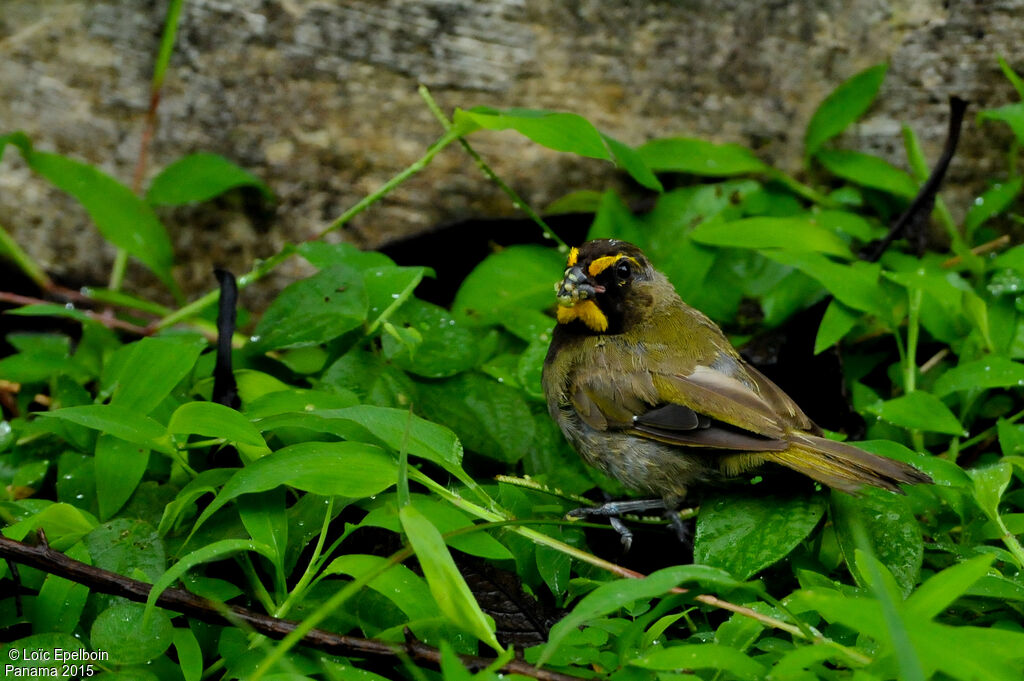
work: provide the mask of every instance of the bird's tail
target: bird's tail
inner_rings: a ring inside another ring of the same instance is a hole
[[[764,452],[764,459],[788,467],[830,487],[853,494],[866,484],[903,494],[899,483],[913,484],[932,483],[931,477],[908,464],[866,452],[850,445],[803,433],[792,433],[789,438],[792,444],[785,452]]]

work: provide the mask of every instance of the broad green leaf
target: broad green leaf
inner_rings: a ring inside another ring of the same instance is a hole
[[[10,142],[18,146],[28,165],[60,189],[70,194],[81,203],[105,239],[137,258],[174,291],[176,287],[171,275],[173,256],[172,247],[166,230],[150,207],[127,187],[94,166],[53,153],[34,150],[27,138],[21,133],[0,138],[0,155],[6,142]]]
[[[641,658],[629,661],[631,665],[647,669],[668,671],[684,669],[688,670],[705,669],[712,669],[726,672],[730,678],[754,681],[764,678],[766,667],[737,649],[713,643],[677,645],[661,648],[648,653]]]
[[[810,157],[816,154],[824,143],[839,134],[864,113],[871,105],[884,79],[888,65],[883,63],[864,70],[845,81],[824,99],[817,109],[809,122],[804,141],[805,156]]]
[[[438,615],[437,606],[424,579],[404,565],[397,564],[391,566],[369,582],[367,586],[393,602],[411,620],[427,619]],[[324,570],[324,575],[345,574],[355,578],[359,578],[387,564],[389,560],[380,556],[360,554],[347,554],[333,560]]]
[[[1024,102],[1015,103],[981,111],[978,115],[978,121],[1000,121],[1006,123],[1010,128],[1016,138],[1018,143],[1024,144]]]
[[[255,350],[264,351],[327,342],[359,326],[367,319],[368,299],[361,273],[345,265],[334,265],[311,277],[291,284],[272,302],[257,326],[252,341]]]
[[[869,576],[861,574],[855,561],[855,551],[860,547],[857,540],[858,527],[863,528],[870,552],[892,573],[905,598],[918,582],[923,559],[923,541],[920,527],[909,504],[904,496],[870,488],[857,497],[835,491],[831,496],[832,516],[840,546],[848,568],[861,584],[866,584]]]
[[[571,611],[551,628],[548,641],[536,664],[541,665],[552,656],[567,636],[588,622],[613,612],[633,602],[665,595],[673,588],[684,582],[695,581],[705,584],[732,587],[741,585],[732,576],[718,569],[702,565],[682,565],[659,570],[641,579],[619,579],[603,584],[582,598]]]
[[[831,173],[856,184],[889,193],[904,198],[911,199],[918,193],[918,186],[907,172],[896,168],[881,158],[859,152],[844,150],[819,150],[814,157]]]
[[[884,233],[884,227],[856,213],[840,210],[819,210],[809,214],[810,219],[830,231],[847,235],[865,242],[877,237]]]
[[[521,459],[534,438],[535,428],[531,411],[522,391],[502,384],[476,372],[466,372],[446,381],[419,386],[422,397],[417,409],[427,418],[442,424],[453,430],[466,448],[488,457],[511,463]]]
[[[973,585],[987,573],[994,559],[993,555],[981,555],[945,569],[929,578],[908,597],[905,604],[905,614],[913,619],[929,620],[934,618],[951,606],[957,599],[966,594]]]
[[[729,494],[712,496],[703,503],[698,517],[694,545],[694,561],[721,568],[743,581],[788,555],[818,524],[825,510],[824,500],[819,496],[804,497],[780,496],[763,497]]]
[[[149,414],[166,397],[170,394],[174,387],[191,372],[201,352],[208,345],[201,336],[186,335],[182,336],[148,337],[132,343],[127,359],[121,367],[116,378],[116,387],[109,404],[125,407],[141,414]]]
[[[979,505],[988,517],[994,520],[999,518],[999,505],[1003,495],[1010,483],[1012,472],[1012,466],[1003,460],[996,464],[971,470],[970,475],[974,481],[974,496]]]
[[[233,443],[244,444],[259,447],[265,447],[266,443],[254,425],[241,413],[229,407],[212,402],[195,401],[183,404],[174,411],[168,424],[168,431],[174,435],[189,435],[193,434],[223,439]]]
[[[321,270],[327,269],[335,265],[344,265],[355,269],[361,272],[372,269],[395,266],[394,262],[384,254],[377,251],[364,251],[351,244],[344,242],[332,244],[319,240],[314,241],[306,241],[297,247],[297,252],[311,264]]]
[[[2,532],[5,537],[21,542],[33,531],[42,528],[51,547],[59,551],[67,550],[79,541],[96,527],[97,523],[96,519],[86,512],[66,503],[53,503],[24,519],[6,526]]]
[[[814,354],[818,354],[835,345],[852,330],[859,320],[859,316],[852,310],[837,300],[832,300],[827,307],[819,326],[815,341]]]
[[[765,172],[770,168],[757,158],[750,149],[736,144],[716,144],[703,140],[691,138],[665,138],[649,141],[636,149],[646,165],[654,171],[679,172],[711,177],[721,177]]]
[[[243,494],[266,491],[282,485],[317,494],[362,498],[377,494],[395,483],[397,476],[397,466],[394,460],[381,449],[369,444],[354,442],[306,442],[287,447],[257,460],[234,474],[228,481],[195,523],[193,531],[231,500]]]
[[[796,251],[812,251],[851,259],[851,254],[846,244],[833,232],[808,219],[793,218],[752,217],[728,222],[707,222],[696,227],[691,233],[691,238],[698,243],[739,248],[762,249],[775,248]]]
[[[601,201],[591,226],[586,235],[587,240],[602,238],[615,238],[627,241],[642,247],[646,246],[646,236],[644,226],[640,219],[635,216],[616,191],[608,190],[602,194]]]
[[[61,419],[112,435],[127,441],[142,445],[166,454],[173,454],[175,450],[171,442],[169,434],[166,428],[152,419],[129,408],[113,405],[83,405],[60,409],[48,412],[40,412],[40,416]]]
[[[1011,83],[1015,89],[1019,97],[1024,101],[1024,80],[1017,74],[1004,57],[1000,55],[997,60],[1004,75]]]
[[[1024,385],[1024,364],[1002,357],[990,355],[978,360],[963,363],[946,371],[936,382],[933,389],[934,395],[943,396],[956,391],[996,388],[1019,388]]]
[[[93,624],[90,633],[90,640],[95,649],[105,651],[113,664],[128,665],[145,663],[162,654],[172,643],[174,636],[173,626],[168,615],[161,610],[154,611],[144,618],[145,607],[141,604],[129,602],[117,602],[99,614]]]
[[[418,404],[417,387],[405,372],[387,362],[377,353],[372,353],[355,347],[328,367],[321,377],[320,389],[336,389],[346,394],[355,393],[363,402],[383,406],[408,408],[410,404]]]
[[[417,375],[429,378],[447,377],[476,366],[481,361],[484,350],[483,332],[470,326],[457,316],[441,307],[418,299],[409,301],[391,317],[391,322],[397,326],[415,330],[423,340],[411,349],[389,334],[382,335],[382,349],[385,356],[396,366]]]
[[[452,307],[453,311],[487,323],[499,321],[506,310],[525,308],[543,310],[553,305],[555,301],[553,288],[565,269],[565,257],[553,249],[530,245],[520,245],[506,248],[486,258],[467,276],[457,293]]]
[[[206,201],[237,187],[249,186],[258,190],[266,200],[273,201],[274,197],[271,191],[259,178],[220,155],[202,152],[183,157],[164,168],[152,181],[146,195],[146,200],[153,205],[179,205]]]
[[[95,451],[96,489],[100,519],[107,520],[126,503],[142,479],[148,465],[150,452],[146,447],[126,441],[108,434],[103,434],[98,438]]]
[[[769,250],[761,254],[777,262],[795,267],[816,280],[842,303],[856,310],[871,313],[886,321],[892,316],[892,307],[887,302],[888,297],[880,286],[878,280],[881,269],[878,265],[858,261],[850,264],[839,264],[818,253],[800,253],[782,250]]]
[[[964,229],[969,236],[980,226],[993,217],[1002,213],[1014,200],[1021,192],[1024,187],[1024,178],[1016,177],[1002,183],[996,184],[981,194],[973,203],[964,219]]]
[[[375,329],[381,320],[392,318],[392,313],[401,307],[407,306],[413,292],[425,275],[431,271],[424,267],[401,267],[393,265],[384,265],[363,270],[364,283],[368,300],[368,319],[370,329]]]
[[[166,506],[158,526],[158,532],[160,536],[166,535],[172,528],[184,511],[205,494],[215,494],[231,477],[237,469],[225,468],[215,468],[200,472],[198,476],[184,486],[171,503]]]
[[[166,554],[164,544],[154,528],[145,521],[126,518],[117,518],[96,527],[85,537],[84,542],[88,549],[94,566],[120,574],[128,575],[135,574],[137,579],[153,582],[166,570]]]
[[[963,435],[964,428],[949,408],[936,396],[928,392],[916,391],[906,395],[869,406],[868,410],[886,421],[895,425],[910,429],[924,430],[954,435]]]
[[[575,153],[582,156],[612,161],[612,156],[596,128],[588,121],[577,114],[514,108],[502,111],[485,107],[477,107],[469,110],[456,110],[454,117],[455,122],[466,119],[483,128],[493,130],[515,130],[541,145],[558,151]]]
[[[340,409],[356,405],[360,402],[352,392],[329,392],[317,390],[294,388],[265,394],[251,401],[245,408],[245,413],[250,419],[255,420],[290,412],[311,412],[315,410],[330,409]]]
[[[410,504],[399,509],[399,516],[407,539],[415,552],[431,592],[441,611],[451,622],[501,653],[503,650],[495,636],[493,623],[482,611],[454,562],[439,532],[426,517]]]
[[[587,157],[613,161],[643,186],[660,191],[661,185],[639,155],[631,148],[601,133],[587,120],[576,114],[526,109],[511,108],[501,111],[485,107],[476,107],[470,110],[456,110],[454,117],[455,125],[477,126],[492,130],[515,130],[537,143],[558,151],[574,153]]]
[[[544,215],[557,215],[579,213],[593,213],[597,211],[603,193],[593,190],[580,190],[571,192],[547,205],[544,210]]]

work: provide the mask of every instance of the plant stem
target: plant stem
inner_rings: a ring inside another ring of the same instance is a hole
[[[475,162],[479,169],[510,198],[515,208],[520,209],[541,228],[544,237],[557,243],[561,252],[568,252],[568,246],[547,224],[540,215],[507,184],[503,181],[473,148],[465,138],[460,136],[458,141],[462,147]],[[426,86],[420,85],[418,89],[419,94],[435,117],[441,124],[446,132],[452,131],[452,123],[436,103]]]
[[[909,303],[906,348],[904,359],[904,389],[906,395],[916,391],[916,379],[918,371],[916,359],[920,328],[920,312],[923,296],[923,290],[919,288],[913,288],[908,291]],[[911,428],[910,433],[915,450],[919,452],[924,452],[924,443],[922,431]]]
[[[50,290],[55,285],[45,272],[20,246],[0,224],[0,253],[5,253],[19,269],[43,290]]]

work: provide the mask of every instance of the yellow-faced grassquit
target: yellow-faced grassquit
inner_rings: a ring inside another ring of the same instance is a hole
[[[900,493],[899,483],[931,483],[930,477],[908,465],[824,438],[822,432],[780,388],[743,360],[717,325],[702,313],[684,303],[666,277],[656,270],[638,247],[620,240],[598,239],[571,250],[563,279],[557,285],[557,323],[544,365],[543,386],[551,415],[583,460],[635,491],[656,495],[661,502],[610,504],[604,514],[660,507],[682,534],[676,510],[692,487],[723,481],[767,462],[783,465],[830,487],[852,493],[867,484]]]

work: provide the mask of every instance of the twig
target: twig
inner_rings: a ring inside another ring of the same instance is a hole
[[[147,328],[142,327],[108,315],[90,310],[79,310],[78,311],[93,320],[111,329],[116,328],[141,336],[151,335],[151,331]],[[13,303],[19,305],[54,305],[49,301],[13,293],[0,291],[0,301]]]
[[[1003,248],[1011,243],[1011,239],[1009,235],[1002,235],[997,238],[971,249],[971,253],[975,255],[980,255]],[[963,259],[961,255],[956,255],[944,261],[941,265],[944,268],[950,268],[960,264]]]
[[[43,541],[36,547],[0,536],[0,557],[38,569],[86,586],[95,592],[119,596],[135,602],[145,603],[152,585],[74,560],[51,548]],[[297,622],[276,618],[237,606],[223,605],[181,589],[165,589],[156,600],[157,606],[212,624],[242,624],[274,640],[282,639],[298,626]],[[314,628],[303,637],[302,644],[335,655],[366,657],[393,658],[405,655],[416,661],[440,666],[441,650],[413,640],[397,643],[336,634]],[[545,681],[583,681],[578,677],[538,668],[515,658],[496,671],[507,674],[517,674]],[[459,659],[471,672],[484,669],[494,662],[493,658],[460,654]]]

